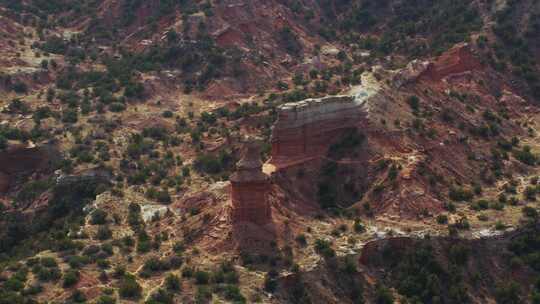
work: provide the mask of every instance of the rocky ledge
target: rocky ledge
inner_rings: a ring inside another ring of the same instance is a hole
[[[288,103],[278,107],[278,119],[274,126],[272,136],[272,163],[278,167],[284,166],[289,163],[325,156],[329,148],[344,131],[357,128],[363,124],[367,119],[366,103],[377,91],[360,86],[352,89],[350,95],[331,96],[315,99],[309,99],[294,103]]]

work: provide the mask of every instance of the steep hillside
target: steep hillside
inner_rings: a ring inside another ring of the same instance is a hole
[[[534,0],[508,1],[466,0],[174,0],[0,0],[0,299],[0,303],[510,303],[538,303],[538,203],[540,167],[540,22],[540,2]]]

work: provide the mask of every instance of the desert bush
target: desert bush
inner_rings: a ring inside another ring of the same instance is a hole
[[[142,288],[139,284],[134,276],[129,274],[125,274],[123,278],[121,280],[119,287],[119,294],[122,298],[131,299],[135,299],[140,297],[142,292]]]

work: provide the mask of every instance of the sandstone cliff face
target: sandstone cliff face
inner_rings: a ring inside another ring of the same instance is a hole
[[[299,102],[282,105],[279,109],[278,119],[274,127],[272,137],[272,162],[278,167],[325,156],[331,144],[340,137],[344,130],[354,129],[367,117],[363,107],[364,100],[355,96],[331,96],[318,99],[310,99]]]

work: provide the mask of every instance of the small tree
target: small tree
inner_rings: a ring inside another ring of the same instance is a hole
[[[208,272],[204,271],[196,271],[195,274],[195,279],[197,284],[201,285],[208,284],[210,279],[210,275]]]
[[[108,226],[104,225],[99,227],[97,232],[96,237],[99,240],[106,240],[111,238],[112,236],[112,232],[109,228]]]
[[[181,290],[181,284],[180,277],[176,275],[172,274],[170,274],[166,277],[165,281],[165,285],[167,289],[168,290],[177,292]]]
[[[119,289],[119,293],[122,298],[133,299],[139,298],[140,297],[142,292],[142,288],[139,284],[134,276],[130,274],[126,274],[123,278],[120,283]]]
[[[96,209],[91,215],[90,223],[93,225],[102,225],[106,223],[107,219],[107,213],[104,211],[100,209]]]
[[[497,303],[502,304],[513,304],[524,303],[521,301],[520,290],[519,286],[516,282],[512,281],[505,284],[500,284],[497,288],[495,292],[495,296]]]
[[[376,288],[376,303],[379,304],[393,304],[394,302],[394,297],[391,291],[387,288],[379,284]]]
[[[416,112],[419,110],[419,104],[420,100],[417,96],[413,95],[414,96],[410,96],[407,100],[407,102],[413,111]]]
[[[63,286],[64,288],[68,288],[73,286],[78,283],[80,278],[80,274],[78,270],[72,270],[74,269],[70,270],[69,270],[64,274],[63,279]]]

